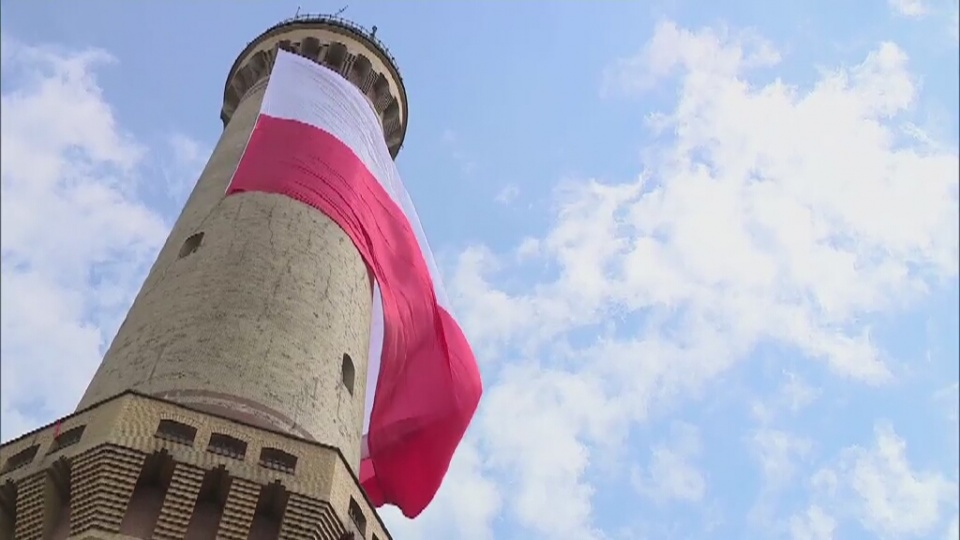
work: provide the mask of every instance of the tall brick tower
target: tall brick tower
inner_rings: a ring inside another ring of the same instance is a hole
[[[358,483],[372,301],[371,276],[352,242],[332,220],[291,198],[257,192],[223,196],[251,133],[278,48],[290,50],[332,69],[359,88],[381,119],[385,140],[394,158],[403,142],[407,121],[407,97],[394,60],[372,33],[347,21],[327,16],[299,16],[271,27],[246,46],[228,72],[221,115],[225,129],[167,240],[74,414],[0,446],[0,540],[141,538],[146,539],[288,539],[385,540],[390,537]]]

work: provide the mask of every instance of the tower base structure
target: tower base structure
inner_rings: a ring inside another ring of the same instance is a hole
[[[236,540],[387,540],[391,538],[343,455],[337,448],[269,430],[129,390],[0,446],[0,540],[59,540],[142,539],[175,540],[194,538]]]

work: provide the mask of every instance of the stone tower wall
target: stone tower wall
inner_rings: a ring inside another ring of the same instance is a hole
[[[331,219],[305,205],[282,196],[257,192],[223,196],[255,123],[278,45],[328,65],[360,88],[383,120],[386,140],[395,156],[406,128],[406,101],[400,77],[381,49],[344,28],[324,21],[300,20],[272,28],[248,46],[230,72],[221,116],[226,127],[184,208],[77,409],[82,409],[130,389],[340,448],[355,471],[359,463],[371,312],[371,275],[348,238]]]

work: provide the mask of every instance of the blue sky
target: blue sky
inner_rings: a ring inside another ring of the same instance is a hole
[[[958,536],[958,135],[957,4],[955,0],[700,3],[665,0],[656,2],[351,3],[344,15],[377,31],[399,62],[410,100],[410,126],[398,162],[482,366],[487,391],[437,500],[413,523],[384,509],[395,539],[949,538]],[[297,11],[297,2],[89,2],[56,4],[3,2],[2,57],[2,439],[72,411],[219,134],[223,82],[235,55],[260,31]]]

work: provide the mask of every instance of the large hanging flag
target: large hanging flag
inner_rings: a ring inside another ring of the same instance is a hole
[[[360,482],[375,505],[394,504],[409,518],[418,515],[434,497],[479,402],[482,389],[478,366],[466,338],[452,315],[438,272],[415,210],[384,141],[380,120],[362,93],[338,74],[305,58],[279,50],[254,129],[226,194],[253,191],[284,194],[312,207],[334,220],[349,236],[375,278],[373,314]]]

